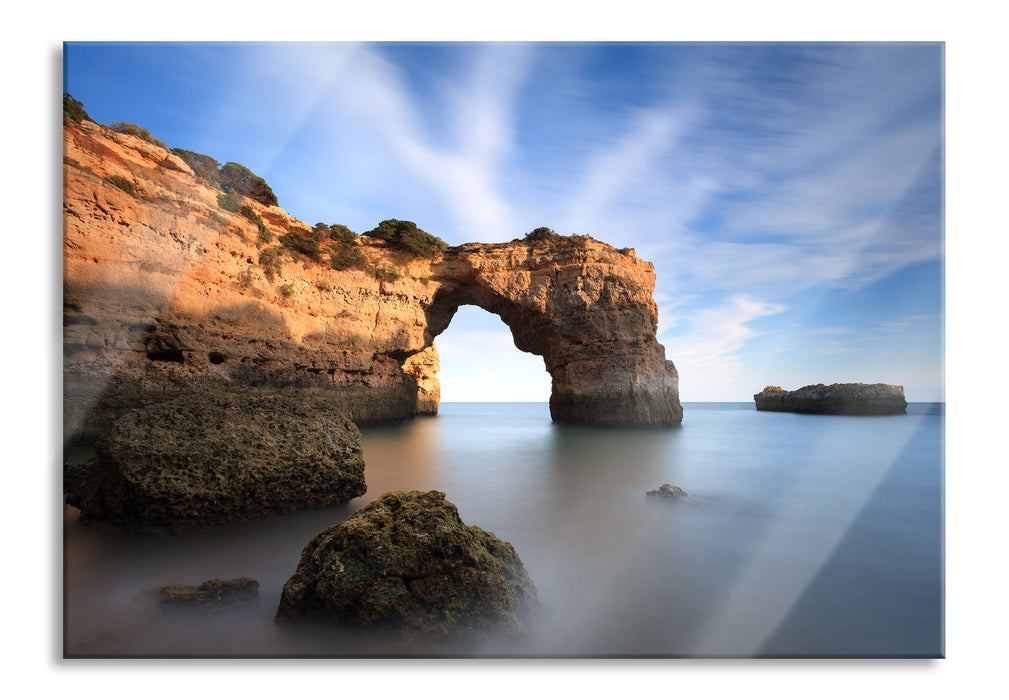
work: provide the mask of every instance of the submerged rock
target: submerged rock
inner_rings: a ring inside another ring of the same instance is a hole
[[[205,581],[198,586],[174,584],[158,588],[158,602],[165,607],[176,607],[208,611],[250,603],[259,599],[259,581],[248,577],[241,577],[233,579],[212,579]]]
[[[307,398],[247,395],[194,395],[128,412],[96,444],[96,456],[86,465],[66,468],[64,488],[68,504],[81,509],[81,520],[96,519],[137,530],[155,531],[188,529],[210,524],[245,520],[281,512],[348,502],[366,491],[359,429],[330,401]]]
[[[668,484],[663,484],[659,489],[646,492],[646,498],[655,498],[665,500],[679,500],[687,497],[687,494],[680,488],[676,486]]]
[[[331,621],[357,627],[390,628],[414,639],[435,640],[480,637],[489,632],[519,633],[525,628],[521,615],[536,596],[535,588],[512,545],[477,527],[464,525],[455,506],[439,491],[388,492],[341,523],[321,531],[304,549],[297,570],[285,585],[275,621],[283,623],[298,619]]]
[[[808,385],[793,391],[787,391],[777,386],[769,386],[754,396],[756,410],[806,413],[860,415],[905,414],[907,404],[902,386],[880,384],[848,383],[850,384]]]

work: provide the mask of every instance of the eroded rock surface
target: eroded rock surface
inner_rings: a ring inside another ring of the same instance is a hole
[[[313,228],[282,210],[247,198],[241,203],[263,223],[221,208],[218,191],[165,149],[85,121],[64,126],[64,422],[67,438],[94,439],[125,411],[185,394],[252,391],[299,396],[330,395],[359,424],[398,420],[439,410],[438,357],[434,342],[461,305],[474,304],[500,316],[511,330],[517,348],[540,355],[552,379],[551,414],[557,421],[590,425],[675,425],[681,421],[677,372],[657,340],[654,265],[586,236],[541,236],[494,244],[465,244],[423,258],[367,235],[358,238],[362,269],[335,270],[324,261],[280,255],[273,270],[264,261],[286,232],[310,233]]]
[[[769,386],[754,397],[757,410],[806,413],[857,415],[881,415],[906,413],[907,404],[902,386],[880,384],[847,383],[827,385],[822,384],[808,385],[793,391],[787,391],[777,386]]]
[[[646,492],[646,497],[651,499],[676,501],[686,498],[687,494],[680,487],[669,484],[663,484],[659,489]]]
[[[207,612],[252,603],[259,599],[259,581],[248,577],[240,577],[233,579],[211,579],[203,582],[197,586],[182,584],[173,584],[161,587],[157,591],[158,602],[162,607],[198,610]]]
[[[359,429],[326,397],[200,394],[135,409],[122,416],[96,443],[96,456],[86,464],[71,468],[64,474],[67,503],[81,510],[81,520],[99,520],[140,531],[169,531],[196,528],[215,523],[240,521],[303,508],[345,503],[366,491]]]
[[[417,640],[479,638],[490,632],[519,633],[525,628],[522,615],[535,596],[535,588],[512,545],[477,527],[464,525],[455,506],[440,492],[393,492],[385,494],[341,523],[321,531],[304,549],[297,570],[285,585],[276,617],[278,624],[298,620],[323,620],[353,627],[391,629]]]

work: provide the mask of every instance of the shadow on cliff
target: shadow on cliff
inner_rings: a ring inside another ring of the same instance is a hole
[[[122,414],[134,408],[171,399],[187,393],[240,392],[327,395],[340,402],[353,420],[362,424],[398,420],[411,416],[416,408],[417,379],[402,370],[400,357],[368,354],[354,370],[342,368],[345,352],[337,363],[326,338],[312,337],[297,343],[282,310],[259,301],[216,305],[200,316],[175,313],[171,301],[145,304],[149,317],[113,318],[89,312],[89,301],[86,295],[78,300],[70,299],[64,305],[63,412],[64,442],[92,442]],[[154,301],[149,290],[124,287],[103,290],[92,302],[113,296]],[[234,328],[255,328],[257,333],[236,333]]]

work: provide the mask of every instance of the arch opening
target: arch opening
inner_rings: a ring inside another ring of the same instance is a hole
[[[440,361],[439,379],[442,402],[525,402],[548,403],[551,391],[551,379],[542,357],[517,347],[514,335],[501,318],[468,300],[455,308],[447,325],[437,336],[436,345]]]

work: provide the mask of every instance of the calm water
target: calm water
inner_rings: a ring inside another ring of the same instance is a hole
[[[686,403],[683,427],[663,430],[593,430],[552,425],[546,404],[443,404],[440,417],[362,430],[369,491],[346,506],[298,513],[192,536],[156,537],[118,534],[79,525],[73,508],[65,507],[65,655],[70,656],[300,656],[390,655],[649,656],[941,656],[943,652],[943,405],[910,404],[907,415],[880,417],[809,416],[755,411],[752,403]],[[490,639],[484,647],[425,649],[399,647],[385,640],[328,629],[291,631],[272,624],[282,586],[295,569],[303,546],[317,533],[388,490],[444,490],[467,524],[480,526],[513,544],[539,591],[539,605],[521,643]],[[137,593],[154,586],[241,576],[260,580],[260,605],[207,617],[163,613]],[[679,485],[690,497],[679,503],[646,502],[645,493],[665,483]]]

